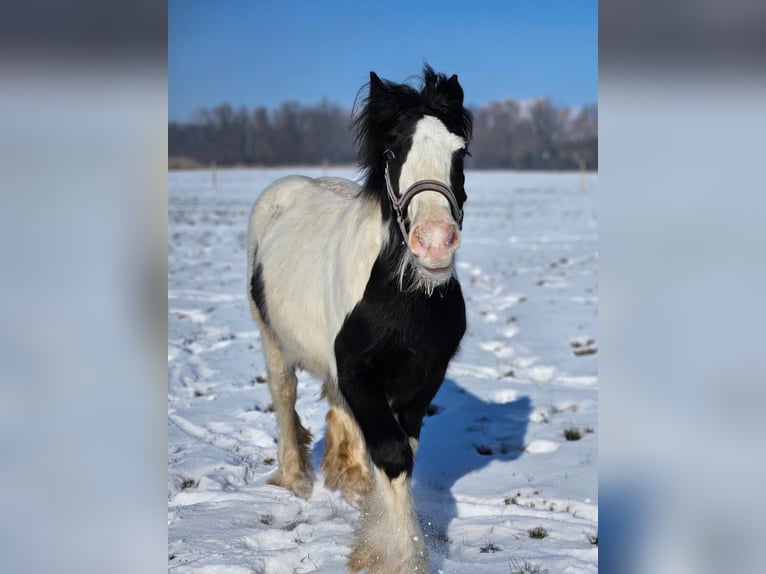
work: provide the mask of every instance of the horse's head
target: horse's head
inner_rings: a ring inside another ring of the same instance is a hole
[[[403,277],[408,268],[413,271],[418,284],[430,289],[447,281],[454,274],[454,253],[460,244],[463,207],[465,200],[463,164],[471,134],[471,115],[463,106],[463,91],[455,74],[449,78],[425,65],[423,88],[417,90],[408,85],[381,80],[373,71],[370,76],[369,93],[364,107],[355,120],[361,163],[368,171],[368,182],[385,182],[386,195],[382,200],[396,229],[394,239],[403,241],[408,249],[401,269]]]

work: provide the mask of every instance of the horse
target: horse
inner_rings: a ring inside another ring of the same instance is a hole
[[[472,122],[457,75],[448,77],[425,64],[420,88],[379,78],[374,72],[360,91],[352,123],[363,181],[361,185],[342,178],[289,176],[276,180],[261,193],[251,211],[248,230],[248,296],[251,312],[259,328],[278,428],[278,470],[268,481],[308,500],[314,481],[310,452],[311,436],[295,410],[298,367],[322,380],[322,396],[327,399],[325,450],[321,464],[326,488],[340,491],[346,500],[361,511],[347,563],[349,570],[391,574],[428,571],[430,563],[412,498],[411,479],[423,416],[445,377],[448,364],[457,351],[466,328],[465,304],[455,267],[455,253],[460,244],[464,202],[464,162],[471,136]]]

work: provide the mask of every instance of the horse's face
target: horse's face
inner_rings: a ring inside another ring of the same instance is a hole
[[[391,211],[399,226],[408,249],[401,261],[399,277],[413,279],[410,270],[415,271],[414,280],[407,288],[423,288],[428,292],[449,280],[454,274],[454,254],[460,243],[460,226],[465,199],[463,161],[472,130],[471,114],[463,105],[463,92],[456,75],[449,77],[435,72],[425,64],[423,88],[419,91],[409,86],[380,79],[373,71],[370,75],[369,94],[362,109],[353,122],[360,147],[360,161],[377,185],[374,190],[379,192],[384,162],[386,175],[385,190],[391,205]]]
[[[451,277],[454,270],[454,254],[461,241],[459,224],[446,197],[436,191],[424,191],[414,196],[407,208],[407,243],[417,269],[430,283],[439,285]],[[463,138],[449,131],[441,120],[431,115],[425,115],[414,123],[413,131],[407,141],[409,148],[400,166],[397,188],[400,194],[417,182],[424,180],[434,180],[442,183],[451,189],[460,209],[466,198],[464,188],[463,161],[467,143]]]

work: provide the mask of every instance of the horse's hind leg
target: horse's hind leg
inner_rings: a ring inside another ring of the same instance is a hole
[[[340,490],[348,503],[360,509],[369,492],[371,484],[371,477],[367,462],[367,455],[361,432],[355,420],[348,410],[337,401],[328,396],[330,407],[326,417],[327,424],[326,428],[325,451],[321,467],[325,474],[325,486],[330,490]]]
[[[311,432],[303,426],[295,409],[297,394],[297,380],[294,367],[286,364],[283,354],[275,337],[270,328],[263,321],[254,305],[250,307],[261,331],[261,339],[268,370],[268,382],[278,426],[278,472],[267,482],[285,488],[306,499],[311,496],[313,488],[313,476],[310,450]]]

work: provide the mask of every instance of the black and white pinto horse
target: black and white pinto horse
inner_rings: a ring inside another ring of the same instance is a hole
[[[455,272],[455,252],[458,246],[465,199],[463,163],[472,130],[471,115],[463,106],[463,91],[455,74],[448,78],[425,65],[422,89],[382,80],[371,72],[368,95],[353,122],[365,177],[363,186],[338,178],[285,177],[271,184],[256,201],[249,222],[248,267],[250,309],[259,327],[279,430],[277,471],[270,481],[308,499],[314,483],[310,452],[311,435],[296,413],[296,367],[304,368],[323,380],[323,394],[328,401],[325,454],[321,465],[328,489],[339,489],[349,503],[363,510],[348,562],[349,569],[381,573],[428,572],[429,560],[411,496],[411,477],[424,413],[444,379],[448,363],[456,352],[466,326],[464,299]]]

